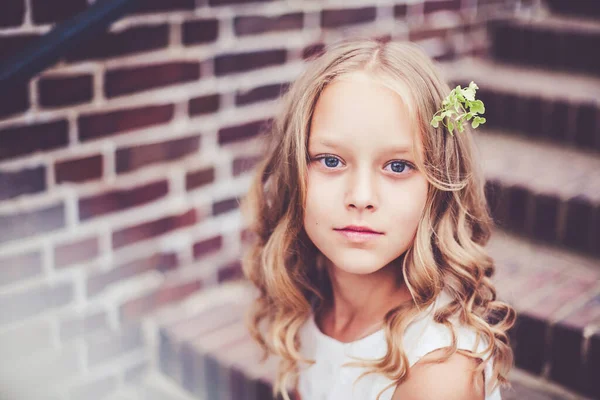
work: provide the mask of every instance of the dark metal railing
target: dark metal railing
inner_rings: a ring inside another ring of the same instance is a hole
[[[0,97],[9,88],[27,81],[40,72],[55,64],[70,48],[85,41],[94,35],[106,30],[110,24],[132,10],[137,5],[139,0],[97,0],[95,4],[79,14],[65,21],[58,24],[49,32],[25,47],[22,51],[0,63]]]

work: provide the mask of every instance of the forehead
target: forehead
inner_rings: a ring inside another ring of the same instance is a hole
[[[309,147],[323,141],[328,142],[334,141],[362,147],[366,145],[377,146],[411,147],[414,140],[418,140],[412,123],[408,104],[398,93],[363,72],[352,72],[339,77],[327,86],[321,94],[316,104],[311,123],[309,142]]]

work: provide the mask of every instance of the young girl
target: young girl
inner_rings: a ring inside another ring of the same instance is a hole
[[[484,194],[484,179],[474,156],[474,146],[469,125],[464,127],[438,110],[458,99],[450,96],[450,89],[437,73],[432,61],[414,44],[357,39],[330,46],[321,57],[311,61],[282,99],[282,107],[267,138],[269,147],[250,190],[242,205],[255,239],[243,262],[244,272],[260,293],[251,310],[248,329],[267,355],[272,354],[281,359],[273,393],[289,400],[288,387],[302,400],[325,400],[500,399],[499,384],[510,387],[507,376],[514,360],[506,331],[514,324],[515,312],[509,305],[496,300],[496,292],[490,280],[496,268],[484,249],[492,225]],[[439,125],[432,120],[436,115],[447,117]]]

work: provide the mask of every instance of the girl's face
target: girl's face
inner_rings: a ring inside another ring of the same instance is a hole
[[[351,273],[364,274],[375,272],[401,256],[412,243],[427,198],[428,183],[424,175],[416,169],[412,149],[413,135],[418,142],[416,148],[421,149],[420,141],[410,125],[408,111],[400,97],[393,91],[375,82],[363,72],[354,72],[345,75],[327,86],[318,100],[311,123],[308,148],[310,159],[308,171],[308,183],[304,225],[307,235],[324,256],[336,267]],[[358,234],[342,230],[351,225],[367,227],[377,234]]]

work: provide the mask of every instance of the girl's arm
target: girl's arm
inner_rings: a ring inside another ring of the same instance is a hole
[[[443,353],[443,349],[437,349],[421,358],[410,370],[410,374],[406,381],[396,387],[392,400],[429,400],[434,399],[457,400],[484,400],[485,396],[484,387],[484,377],[483,373],[476,378],[479,382],[479,390],[476,390],[475,379],[472,371],[477,365],[477,361],[458,353],[453,354],[447,361],[437,364],[425,364],[421,361],[438,358],[439,354]]]

